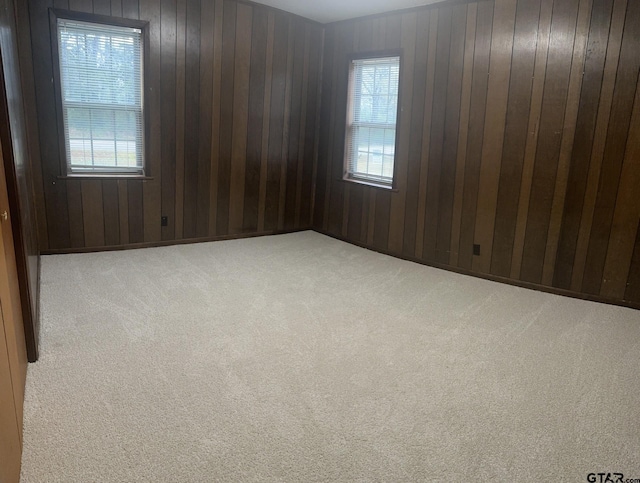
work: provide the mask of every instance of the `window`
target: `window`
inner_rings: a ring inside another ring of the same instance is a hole
[[[141,28],[111,25],[57,17],[58,58],[60,73],[60,94],[66,158],[67,174],[144,174],[143,55],[143,40]]]
[[[349,80],[349,100],[346,131],[345,179],[356,180],[389,187],[393,184],[396,138],[396,124],[398,108],[398,94],[400,63],[400,56],[370,58],[351,60]]]

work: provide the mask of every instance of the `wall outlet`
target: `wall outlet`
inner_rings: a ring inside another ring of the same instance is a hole
[[[473,247],[473,255],[480,255],[480,245],[478,244],[474,244]]]
[[[161,219],[161,226],[168,226],[168,217],[166,216],[162,216]]]

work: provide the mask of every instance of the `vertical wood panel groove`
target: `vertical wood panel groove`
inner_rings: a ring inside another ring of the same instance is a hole
[[[492,250],[500,170],[505,129],[508,95],[508,89],[511,73],[511,60],[514,38],[516,7],[516,0],[496,0],[494,15],[489,68],[489,79],[487,97],[487,107],[485,119],[479,182],[474,242],[481,246],[481,254],[473,259],[472,266],[473,270],[483,273],[489,273]]]
[[[237,15],[235,62],[234,69],[233,116],[231,174],[231,191],[232,195],[229,208],[229,233],[235,234],[243,232],[246,163],[247,145],[247,134],[251,47],[252,10],[245,5],[239,4]]]
[[[598,106],[603,86],[603,75],[611,24],[613,1],[595,0],[593,4],[590,21],[590,30],[587,42],[587,53],[585,61],[574,141],[571,152],[571,161],[569,170],[567,191],[565,197],[554,269],[553,286],[565,289],[570,287],[583,206],[585,202],[585,195],[592,150],[594,143],[596,123],[598,114]]]
[[[459,133],[457,150],[453,205],[452,210],[452,219],[450,239],[450,254],[448,263],[453,266],[457,266],[458,261],[462,215],[462,204],[464,189],[464,180],[466,168],[466,148],[468,137],[468,130],[471,102],[471,93],[474,55],[475,51],[475,41],[478,7],[477,3],[471,3],[468,8],[463,71]]]
[[[570,290],[581,291],[584,273],[587,262],[587,252],[594,214],[598,187],[605,148],[613,100],[615,84],[617,78],[624,26],[628,4],[626,0],[616,0],[614,4],[603,77],[602,88],[600,95],[597,118],[585,193],[583,200],[582,215],[579,227],[571,278]]]
[[[619,65],[613,95],[612,111],[609,120],[599,184],[594,209],[593,220],[587,252],[588,263],[585,267],[581,291],[591,294],[599,294],[602,286],[602,278],[611,230],[625,149],[627,144],[634,97],[638,83],[638,77],[640,69],[640,57],[638,53],[638,39],[640,39],[640,2],[630,2],[628,6],[620,55]]]
[[[590,23],[590,13],[592,9],[592,0],[580,0],[576,36],[574,45],[566,111],[559,156],[558,171],[554,193],[547,240],[543,265],[542,284],[549,286],[553,284],[553,274],[559,241],[560,229],[563,207],[566,196],[571,158],[571,150],[574,143],[582,84],[587,41]]]
[[[531,108],[528,121],[528,135],[526,140],[517,216],[516,217],[516,226],[513,245],[510,274],[511,278],[519,279],[520,277],[531,191],[536,153],[540,128],[540,120],[549,46],[553,0],[543,0],[542,2],[538,32],[538,36],[531,101]]]

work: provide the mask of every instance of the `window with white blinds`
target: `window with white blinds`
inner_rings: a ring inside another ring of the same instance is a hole
[[[352,60],[349,81],[349,102],[346,135],[345,178],[389,186],[393,183],[396,137],[396,123],[398,107],[398,94],[400,63],[400,56],[383,57]]]
[[[142,174],[144,170],[143,61],[143,42],[141,29],[58,18],[57,25],[62,106],[68,173]]]

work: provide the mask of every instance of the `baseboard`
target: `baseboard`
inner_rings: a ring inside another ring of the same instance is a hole
[[[121,245],[102,246],[96,247],[86,247],[55,249],[49,249],[40,251],[42,255],[56,255],[78,253],[88,253],[124,250],[159,247],[207,242],[229,240],[250,238],[264,236],[284,234],[312,230],[310,226],[287,230],[270,230],[266,231],[206,237],[168,240],[161,241],[136,243]]]
[[[499,276],[476,272],[458,267],[428,261],[375,248],[362,243],[353,241],[312,226],[308,226],[289,230],[273,230],[258,232],[206,237],[138,243],[122,245],[56,249],[42,250],[41,255],[53,255],[77,253],[87,253],[136,249],[218,241],[250,238],[264,236],[292,233],[311,230],[338,240],[386,255],[424,265],[460,274],[543,292],[579,299],[619,306],[640,310],[640,303],[631,301],[614,299],[597,295],[592,295]]]
[[[640,303],[636,302],[615,299],[601,296],[582,293],[514,279],[488,274],[481,273],[453,266],[427,261],[413,257],[401,255],[384,250],[380,250],[362,243],[353,241],[317,228],[313,226],[312,230],[316,232],[344,242],[352,244],[375,252],[427,266],[478,278],[503,283],[510,285],[563,296],[635,309],[640,310]]]

